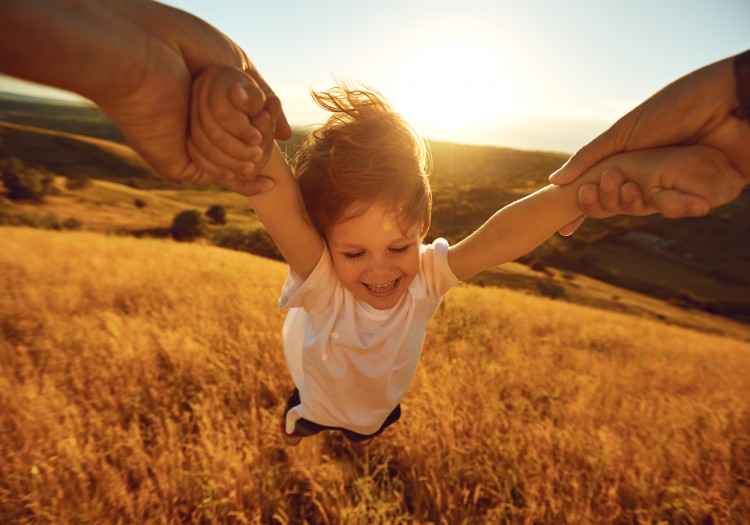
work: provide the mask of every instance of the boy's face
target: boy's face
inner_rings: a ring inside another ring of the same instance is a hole
[[[403,232],[398,223],[396,210],[390,207],[375,203],[363,213],[352,218],[337,223],[326,232],[327,241],[337,276],[347,290],[376,309],[384,310],[394,307],[403,295],[419,270],[420,229],[418,224],[411,225]],[[359,205],[353,205],[344,212],[343,217],[349,216],[359,209]]]

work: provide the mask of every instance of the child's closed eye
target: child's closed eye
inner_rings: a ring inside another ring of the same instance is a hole
[[[394,253],[403,253],[407,251],[410,247],[412,245],[406,245],[406,246],[395,248],[397,247],[394,247],[390,248],[390,251]]]
[[[358,252],[356,252],[344,253],[344,256],[349,259],[355,259],[360,257],[365,253],[362,251]]]

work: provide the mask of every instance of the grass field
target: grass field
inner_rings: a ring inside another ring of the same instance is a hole
[[[366,449],[354,449],[337,435],[316,436],[296,448],[285,448],[278,434],[280,411],[291,384],[279,346],[283,315],[276,303],[286,270],[282,264],[214,247],[71,232],[2,228],[0,258],[0,463],[0,523],[600,523],[746,523],[750,505],[750,343],[500,289],[461,286],[451,291],[430,325],[416,379],[403,404],[404,418]]]

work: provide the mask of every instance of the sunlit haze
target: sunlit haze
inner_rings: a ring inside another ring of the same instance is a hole
[[[590,0],[520,2],[471,0],[460,2],[384,0],[377,2],[260,2],[173,0],[167,2],[206,20],[241,45],[283,101],[288,118],[296,126],[317,124],[326,117],[310,100],[309,90],[330,88],[335,78],[361,82],[379,90],[428,138],[466,143],[573,152],[658,88],[696,68],[750,47],[750,3],[746,0],[719,0],[711,2],[688,0],[611,2]],[[0,77],[0,91],[39,92]]]

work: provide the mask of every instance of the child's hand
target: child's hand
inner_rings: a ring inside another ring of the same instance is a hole
[[[708,146],[684,146],[649,150],[620,154],[598,165],[610,164],[601,174],[599,184],[585,184],[579,190],[579,206],[583,214],[590,217],[601,218],[614,214],[645,215],[661,212],[665,217],[703,216],[712,208],[728,203],[738,196],[745,182],[741,174],[733,167],[719,150]]]
[[[264,187],[270,182],[256,180],[257,172],[267,159],[273,141],[275,117],[281,109],[278,99],[266,96],[250,77],[238,69],[222,66],[207,68],[194,82],[191,95],[191,110],[188,143],[188,151],[192,159],[202,170],[219,178],[220,182],[233,181],[242,181],[246,187],[257,183]]]

